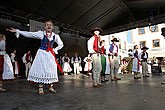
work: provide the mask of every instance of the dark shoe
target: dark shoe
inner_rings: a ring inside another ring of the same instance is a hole
[[[140,79],[138,77],[134,77],[134,79]]]
[[[136,76],[136,77],[133,78],[135,79],[140,79],[141,77],[140,76]]]
[[[145,77],[149,77],[151,76],[145,75]]]
[[[57,93],[57,91],[53,89],[48,91],[51,93],[55,93],[53,94]]]
[[[102,78],[101,82],[105,82],[104,78],[103,80]]]
[[[102,83],[96,85],[100,86],[104,86],[104,84],[100,84]]]
[[[110,81],[107,79],[105,79],[105,82]]]
[[[165,85],[165,82],[160,83],[163,85]]]
[[[111,79],[111,81],[117,81],[117,79]]]
[[[115,77],[116,80],[121,80],[121,78],[119,78]]]

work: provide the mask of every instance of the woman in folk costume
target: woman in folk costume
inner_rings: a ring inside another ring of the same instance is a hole
[[[67,53],[64,54],[66,55],[62,57],[63,65],[63,69],[64,75],[68,75],[69,74],[67,73],[72,71],[72,67],[71,69],[69,62],[70,62],[69,56],[68,58]]]
[[[52,93],[56,93],[56,90],[53,89],[53,83],[55,83],[59,81],[58,78],[57,70],[57,66],[62,70],[58,63],[57,62],[56,58],[54,53],[58,54],[58,52],[57,51],[61,49],[63,46],[63,42],[62,42],[60,37],[54,33],[52,31],[54,26],[53,25],[52,21],[46,21],[45,23],[45,27],[46,31],[29,32],[25,31],[21,31],[17,29],[11,28],[12,29],[7,29],[11,32],[16,32],[16,34],[17,38],[18,38],[20,34],[24,36],[29,38],[33,38],[40,39],[41,41],[41,46],[38,50],[36,56],[34,60],[28,76],[27,80],[30,81],[37,83],[39,83],[39,95],[44,95],[43,86],[43,84],[49,84],[49,91]],[[55,48],[53,48],[53,44],[56,42],[59,45]]]
[[[105,44],[105,40],[103,40],[100,42],[101,48],[101,63],[102,67],[101,74],[101,81],[104,82],[105,82],[105,78],[106,64],[106,58],[105,53],[106,55]]]
[[[110,49],[109,50],[111,57],[110,56],[111,66],[111,81],[115,81],[120,80],[122,79],[117,77],[119,68],[119,64],[118,53],[118,47],[117,42],[118,42],[120,41],[116,39],[118,38],[113,38],[113,40],[110,40],[114,43],[110,45]]]
[[[7,55],[5,49],[6,51],[6,41],[5,43],[6,38],[4,34],[0,34],[0,92],[5,92],[6,91],[2,86],[2,81],[7,80],[14,79],[13,68],[11,61],[11,60],[8,54]]]
[[[109,50],[110,46],[108,45],[105,46],[106,54],[106,64],[105,77],[105,81],[109,81],[110,77],[109,79],[110,75],[110,68],[111,64]]]
[[[138,46],[136,45],[134,46],[133,55],[133,59],[132,72],[134,72],[134,79],[138,79],[142,77],[138,76],[139,72],[140,74],[140,64],[138,50]]]
[[[146,74],[148,74],[148,55],[147,50],[150,49],[144,46],[144,47],[140,49],[143,50],[140,54],[139,57],[140,55],[140,60],[142,63],[142,71],[143,77],[150,77]]]
[[[16,78],[18,78],[19,70],[19,65],[17,60],[16,51],[17,50],[13,50],[13,53],[11,53],[11,59],[13,67],[13,71]]]
[[[88,56],[84,58],[85,65],[84,70],[85,71],[89,72],[86,74],[90,75],[89,71],[90,72],[92,68],[92,57],[91,59],[90,54],[88,54]]]
[[[103,84],[101,84],[100,77],[101,69],[102,71],[101,59],[100,52],[101,54],[100,47],[100,34],[102,33],[102,29],[98,28],[95,28],[90,31],[94,34],[88,41],[88,45],[87,43],[88,47],[88,50],[91,55],[92,53],[93,68],[92,72],[93,78],[93,87],[96,87],[103,86]]]

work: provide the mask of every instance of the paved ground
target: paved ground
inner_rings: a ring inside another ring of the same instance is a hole
[[[48,92],[48,87],[45,87],[45,95],[41,96],[37,95],[37,90],[38,90],[37,86],[29,83],[25,79],[21,79],[10,82],[4,82],[4,86],[8,92],[0,93],[0,110],[165,110],[165,85],[161,85],[161,81],[165,78],[165,76],[156,75],[146,79],[134,80],[132,75],[121,75],[122,80],[117,82],[107,82],[104,87],[97,88],[93,88],[92,85],[91,78],[83,75],[76,76],[74,75],[67,76],[60,76],[60,82],[54,86],[57,88],[58,94],[52,94]]]

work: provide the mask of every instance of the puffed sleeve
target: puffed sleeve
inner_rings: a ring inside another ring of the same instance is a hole
[[[24,37],[31,38],[39,39],[43,39],[43,31],[31,32],[25,31],[21,31],[17,29],[16,32],[16,37],[19,38],[19,35],[23,35]]]
[[[59,45],[57,47],[52,50],[56,53],[54,54],[58,54],[58,50],[59,50],[64,46],[62,41],[60,37],[58,36],[60,35],[55,35],[55,42]]]
[[[94,37],[91,37],[88,41],[87,43],[88,47],[88,52],[91,53],[95,53],[95,51],[93,49]]]

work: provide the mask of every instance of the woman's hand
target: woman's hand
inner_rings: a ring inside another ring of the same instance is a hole
[[[16,29],[11,27],[10,29],[5,29],[8,31],[12,32],[16,32]]]

